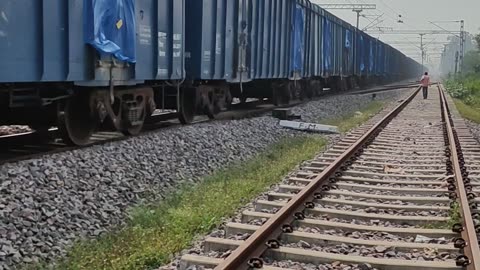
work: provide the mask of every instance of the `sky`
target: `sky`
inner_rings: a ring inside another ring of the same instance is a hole
[[[475,34],[480,33],[480,0],[311,0],[312,3],[323,4],[376,4],[376,10],[366,10],[362,12],[366,17],[360,17],[360,30],[373,22],[377,23],[376,16],[383,15],[377,20],[384,21],[376,26],[381,27],[386,27],[393,28],[393,31],[402,30],[441,30],[440,28],[428,22],[434,22],[441,27],[450,31],[460,31],[460,23],[456,22],[438,22],[441,21],[452,21],[465,20],[465,30],[470,33]],[[413,35],[395,34],[379,34],[377,29],[377,33],[372,35],[404,52],[407,55],[419,61],[421,60],[420,41],[420,36],[417,34]],[[428,35],[424,37],[429,62],[434,65],[439,61],[440,53],[443,48],[443,44],[447,42],[448,35]],[[356,25],[356,14],[350,10],[332,10],[330,12],[353,25]],[[404,23],[397,23],[400,14]]]

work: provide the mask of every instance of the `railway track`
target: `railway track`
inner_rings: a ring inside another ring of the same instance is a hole
[[[33,131],[15,134],[0,136],[0,164],[12,162],[39,157],[45,155],[78,149],[120,140],[127,139],[128,137],[119,132],[97,132],[92,136],[90,144],[82,147],[72,146],[66,145],[59,139],[58,130],[52,129],[47,132],[42,133]],[[258,100],[240,104],[234,104],[232,110],[220,113],[215,119],[211,120],[204,116],[197,116],[193,124],[198,124],[218,120],[231,120],[257,116],[271,111],[277,107]],[[180,125],[176,118],[176,113],[155,114],[145,125],[143,134],[163,128],[173,128]],[[370,93],[403,88],[410,88],[414,86],[409,83],[402,83],[377,87],[369,92]],[[297,106],[303,102],[297,101],[282,108]],[[335,94],[325,91],[321,98],[325,96]]]
[[[130,138],[120,132],[110,131],[101,131],[97,132],[92,135],[90,144],[83,146],[71,146],[62,142],[56,128],[52,128],[47,132],[37,132],[33,131],[0,136],[0,165],[2,164],[40,157],[44,155],[84,148],[116,141],[124,140]],[[258,116],[273,110],[275,106],[257,100],[241,104],[234,104],[232,110],[222,112],[214,119],[210,119],[206,116],[197,116],[191,125],[195,125],[212,121],[233,120]],[[142,135],[162,129],[174,128],[181,125],[176,118],[176,113],[171,113],[155,114],[145,125]],[[286,107],[298,106],[301,102],[293,102]]]
[[[480,270],[480,253],[478,239],[480,231],[480,220],[478,208],[480,201],[480,146],[470,133],[439,85],[431,87],[429,99],[424,102],[418,90],[385,116],[377,116],[376,124],[366,124],[346,135],[341,141],[313,160],[307,162],[272,191],[256,200],[253,207],[243,211],[240,218],[225,224],[222,236],[208,236],[203,243],[203,254],[183,254],[180,265],[181,269],[317,269],[457,269]]]

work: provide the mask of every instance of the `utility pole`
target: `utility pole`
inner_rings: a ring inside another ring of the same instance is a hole
[[[460,62],[455,64],[455,68],[458,72],[458,66],[462,64],[464,59],[463,54],[464,56],[464,51],[465,35],[463,22],[459,33],[458,31],[451,31],[444,28],[432,22],[429,22],[441,29],[437,30],[396,30],[392,29],[389,31],[385,29],[378,28],[378,30],[374,30],[375,28],[371,30],[367,28],[367,32],[372,35],[379,34],[400,35],[398,34],[405,35],[420,35],[421,42],[420,47],[421,51],[421,55],[418,56],[421,57],[422,66],[424,65],[426,52],[426,45],[430,43],[424,44],[423,36],[438,35],[455,35],[456,37],[460,37],[461,45],[463,52],[457,52],[458,56],[456,62]],[[447,21],[450,22],[462,22],[460,21]]]
[[[466,34],[465,33],[465,29],[464,20],[455,20],[451,21],[445,21],[429,22],[432,24],[441,29],[449,32],[459,38],[460,44],[460,50],[456,52],[456,57],[455,55],[456,61],[455,66],[455,70],[461,72],[462,70],[464,60],[465,50],[465,38]],[[448,30],[437,24],[435,23],[460,23],[460,30],[459,35],[454,32]]]
[[[424,50],[423,37],[425,34],[421,33],[423,34],[420,34],[421,45],[420,46],[421,52],[422,64],[422,68],[424,64],[424,58],[425,54]]]
[[[460,52],[459,59],[460,57],[459,63],[460,63],[459,67],[460,73],[462,70],[464,61],[465,47],[465,37],[464,24],[464,20],[461,20],[460,23]]]
[[[352,9],[354,10],[352,11],[357,13],[356,28],[359,29],[359,27],[360,13],[364,10],[362,9]]]
[[[367,9],[376,9],[376,5],[374,4],[317,4],[321,7],[327,9],[351,9],[352,11],[357,13],[357,21],[356,26],[358,30],[359,27],[360,13]]]
[[[456,51],[455,56],[455,74],[457,74],[458,68],[459,53],[460,52]]]
[[[370,15],[370,17],[376,17],[375,18],[375,19],[371,21],[371,22],[364,27],[363,27],[362,31],[364,31],[373,27],[375,27],[385,21],[380,19],[385,15],[383,14],[380,15]],[[368,15],[360,15],[365,18],[369,17]]]

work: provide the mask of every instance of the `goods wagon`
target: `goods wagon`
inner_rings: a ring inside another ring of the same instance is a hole
[[[271,99],[275,105],[288,103],[290,99],[308,97],[320,92],[325,87],[336,89],[352,88],[355,83],[362,85],[375,82],[405,78],[412,75],[411,71],[419,69],[402,70],[395,74],[388,71],[394,69],[391,65],[400,64],[398,58],[396,63],[389,62],[388,53],[397,53],[394,49],[354,27],[318,6],[306,0],[186,0],[186,62],[187,84],[183,87],[190,87],[191,99],[199,98],[198,93],[203,93],[200,98],[203,104],[210,104],[205,107],[207,114],[214,114],[224,106],[228,106],[234,96],[244,100],[248,97]]]
[[[208,0],[186,0],[186,61],[187,79],[193,85],[205,89],[216,89],[212,107],[220,107],[221,103],[229,104],[234,96],[244,100],[248,97],[272,97],[275,103],[288,102],[288,96],[282,94],[288,89],[286,83],[290,77],[294,81],[301,79],[304,75],[304,52],[306,28],[306,16],[303,9],[297,9],[291,0],[267,1],[256,1],[238,0],[234,1],[220,0],[216,1]]]
[[[79,145],[87,143],[93,131],[100,126],[109,126],[128,134],[138,134],[146,117],[155,110],[159,94],[163,89],[159,87],[159,83],[168,81],[171,86],[185,78],[184,63],[184,0],[119,0],[113,1],[73,0],[51,1],[25,0],[1,0],[0,5],[0,94],[0,124],[25,124],[39,130],[57,125],[67,141]]]

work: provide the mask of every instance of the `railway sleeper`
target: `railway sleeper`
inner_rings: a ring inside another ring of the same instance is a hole
[[[376,203],[372,203],[359,201],[355,201],[342,199],[326,198],[318,199],[313,202],[322,206],[349,205],[361,209],[373,208],[378,209],[384,209],[401,210],[405,212],[426,211],[448,211],[450,208],[447,206],[420,205],[404,205],[396,204]],[[255,203],[255,211],[261,211],[265,209],[269,210],[278,209],[284,206],[287,203],[284,201],[276,201],[260,200]]]
[[[345,181],[362,183],[367,184],[385,184],[408,185],[436,185],[441,186],[446,182],[434,181],[408,180],[386,179],[381,179],[365,178],[345,176],[342,176],[338,178],[332,178],[331,182]],[[299,177],[289,177],[286,181],[290,183],[305,185],[309,184],[313,180]]]
[[[364,221],[370,221],[374,220],[385,221],[391,222],[396,224],[414,226],[426,225],[435,223],[440,222],[446,222],[450,219],[447,217],[442,217],[403,215],[395,215],[381,214],[367,213],[352,211],[341,210],[321,208],[317,208],[313,209],[306,209],[304,214],[314,217],[321,216],[331,218],[340,218],[349,220],[354,219]],[[244,211],[242,214],[242,222],[247,223],[257,218],[264,218],[268,219],[273,215],[261,212]]]
[[[406,228],[389,227],[369,225],[363,225],[348,223],[344,223],[325,220],[310,219],[306,218],[307,219],[294,221],[292,226],[296,227],[313,228],[319,230],[334,230],[336,229],[341,230],[345,233],[359,232],[372,233],[378,232],[392,234],[404,237],[410,237],[414,238],[419,235],[426,236],[430,238],[440,238],[444,237],[447,239],[452,239],[460,236],[460,235],[451,231],[452,230],[440,229]],[[250,233],[250,229],[258,226],[242,223],[230,222],[225,225],[225,232],[226,236]]]
[[[413,196],[405,196],[387,195],[383,195],[360,193],[342,190],[330,190],[322,193],[322,194],[329,195],[347,196],[351,197],[367,199],[375,199],[387,201],[404,201],[409,203],[422,204],[434,204],[439,203],[446,204],[450,202],[450,199],[447,197],[437,197]],[[268,200],[288,200],[292,198],[295,194],[288,193],[272,192],[267,193]],[[480,202],[480,198],[475,198],[474,201],[476,202]]]
[[[263,256],[279,261],[288,260],[305,263],[309,263],[318,265],[340,261],[347,264],[369,264],[374,267],[381,269],[405,270],[414,269],[426,270],[439,269],[446,270],[461,269],[454,260],[440,261],[426,261],[410,260],[394,259],[376,258],[341,254],[337,254],[306,249],[280,246],[278,249],[268,249]],[[233,250],[245,241],[217,238],[207,238],[210,242],[208,246],[217,250]]]
[[[298,231],[294,231],[290,233],[282,233],[279,240],[291,243],[302,241],[312,245],[337,244],[341,244],[343,243],[357,245],[390,247],[400,251],[410,251],[414,249],[434,249],[440,252],[447,251],[457,251],[459,249],[454,247],[453,243],[440,244],[424,243],[420,243],[399,241],[373,240],[360,239],[344,236],[333,235],[322,233],[311,233]],[[226,239],[240,234],[248,234],[250,235],[260,228],[260,226],[240,223],[228,223],[226,226]],[[208,237],[206,242],[213,242],[217,239]],[[213,246],[206,246],[206,248],[212,250],[217,249]]]
[[[369,185],[346,183],[338,182],[333,185],[337,188],[333,188],[340,190],[365,191],[371,191],[375,190],[376,191],[393,192],[400,195],[407,195],[411,194],[428,196],[445,194],[449,191],[445,188],[434,189],[428,188],[402,188],[377,186],[373,185]],[[287,185],[283,184],[278,187],[279,192],[288,193],[296,193],[302,190],[305,187],[299,186]]]

